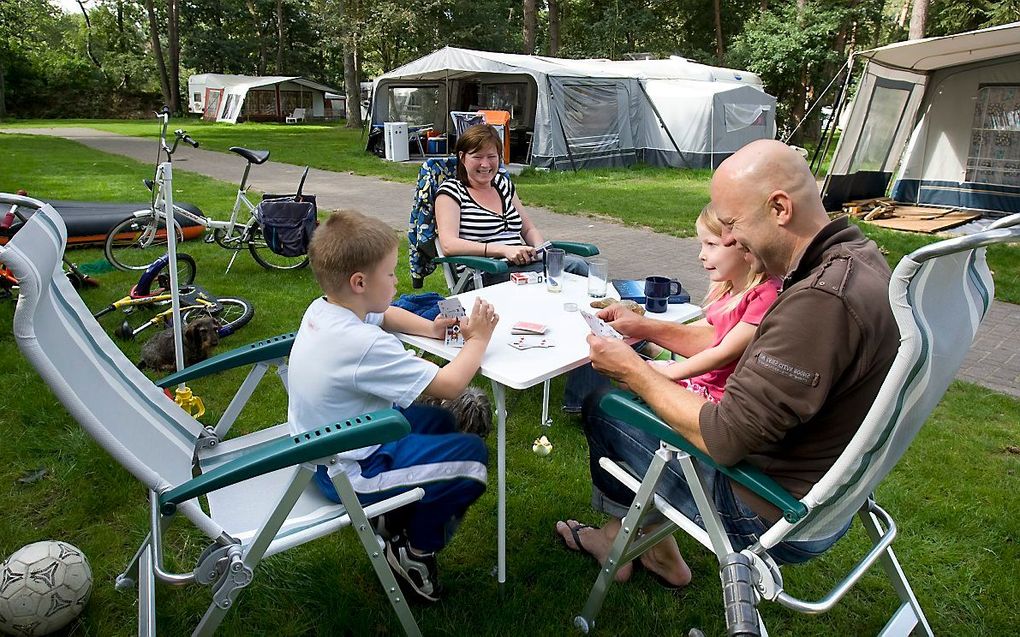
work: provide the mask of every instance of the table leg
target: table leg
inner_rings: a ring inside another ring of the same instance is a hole
[[[506,494],[505,483],[506,473],[505,469],[506,453],[506,423],[505,388],[498,382],[492,381],[493,391],[496,403],[497,425],[497,582],[501,586],[506,582]]]
[[[549,405],[551,380],[547,379],[543,384],[543,405],[542,410],[541,425],[548,427],[552,425],[551,419],[549,416]]]

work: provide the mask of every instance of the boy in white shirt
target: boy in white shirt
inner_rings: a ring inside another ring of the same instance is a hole
[[[401,440],[342,453],[331,458],[329,467],[320,464],[315,480],[328,499],[340,501],[329,475],[346,472],[363,504],[370,504],[417,486],[426,490],[422,500],[387,515],[386,527],[393,534],[386,542],[386,558],[408,592],[430,603],[440,599],[435,553],[446,544],[469,505],[484,493],[487,476],[487,447],[477,435],[458,433],[452,414],[441,408],[410,405],[422,393],[449,400],[460,395],[475,375],[498,319],[491,305],[478,299],[469,318],[460,323],[465,345],[457,357],[441,368],[408,352],[390,331],[442,338],[453,319],[428,320],[390,304],[396,290],[397,234],[383,222],[352,211],[335,212],[316,230],[308,250],[314,275],[325,296],[313,301],[304,314],[290,354],[288,374],[290,429],[295,434],[365,413],[397,406],[411,424],[412,432]]]

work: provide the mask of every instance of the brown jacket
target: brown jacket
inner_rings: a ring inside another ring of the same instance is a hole
[[[898,333],[888,301],[889,267],[874,243],[843,218],[831,222],[814,238],[784,282],[783,290],[760,324],[752,340],[727,383],[724,396],[719,404],[706,403],[700,411],[700,429],[710,454],[716,462],[728,466],[747,459],[797,497],[802,497],[837,459],[863,421],[893,361],[898,345]],[[779,517],[778,510],[739,485],[734,485],[735,493],[761,515],[773,521]]]

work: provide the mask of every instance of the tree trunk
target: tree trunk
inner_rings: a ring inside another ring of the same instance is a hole
[[[252,18],[258,42],[258,61],[255,75],[263,75],[267,66],[267,55],[266,39],[262,23],[256,3],[252,0],[246,0],[246,5]]]
[[[523,53],[527,55],[531,55],[535,53],[535,48],[537,25],[537,13],[536,0],[524,0],[523,6],[524,14],[523,34],[524,38]]]
[[[166,64],[163,56],[162,47],[159,40],[159,30],[153,0],[144,0],[145,7],[148,15],[149,29],[153,53],[160,79],[161,92],[166,105],[170,106],[171,94],[167,72]]]
[[[929,0],[914,0],[913,9],[911,16],[909,30],[909,40],[925,38],[926,26],[928,16]]]
[[[721,63],[723,62],[724,54],[724,47],[721,16],[721,0],[713,0],[715,26],[716,44],[716,51],[717,61]]]
[[[346,128],[362,128],[359,66],[361,55],[360,49],[361,43],[358,33],[357,24],[360,11],[358,0],[343,0],[340,4],[340,21],[342,33],[344,79],[344,87],[346,95]]]
[[[560,40],[560,9],[558,0],[547,0],[549,20],[549,55],[554,57],[558,55]]]
[[[283,0],[276,0],[276,7],[277,35],[277,50],[276,71],[278,75],[284,75],[284,23],[283,19],[284,15],[284,7]]]
[[[176,114],[181,113],[180,103],[180,65],[179,0],[168,0],[168,45],[169,49],[168,54],[169,67],[168,78],[170,97],[169,105],[171,112]]]
[[[0,118],[6,117],[5,92],[5,80],[4,82],[5,73],[4,68],[2,63],[0,63]]]

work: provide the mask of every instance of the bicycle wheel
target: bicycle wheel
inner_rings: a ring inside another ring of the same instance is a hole
[[[211,311],[205,308],[194,307],[185,311],[182,318],[183,324],[186,326],[192,321],[202,317],[211,316],[217,321],[219,337],[224,337],[233,333],[248,323],[254,317],[254,306],[248,301],[240,298],[226,297],[220,297],[216,300],[219,307],[219,311]]]
[[[266,243],[259,225],[255,224],[249,229],[248,247],[254,260],[263,267],[269,270],[293,270],[305,267],[309,263],[307,254],[291,257],[282,256],[273,252]]]
[[[187,253],[177,252],[177,261],[178,287],[189,286],[194,283],[197,270],[197,265],[193,257]],[[170,281],[170,273],[168,268],[164,267],[159,273],[157,277],[157,286],[167,290],[171,288]]]
[[[138,217],[132,216],[119,223],[107,234],[104,244],[104,253],[107,260],[116,268],[122,270],[144,270],[158,258],[167,252],[167,235],[164,221],[160,219],[157,226],[156,215],[150,214]],[[183,230],[175,218],[174,224],[179,243],[183,241]]]

